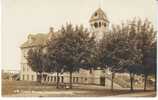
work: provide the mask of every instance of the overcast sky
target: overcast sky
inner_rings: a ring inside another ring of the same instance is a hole
[[[110,22],[114,24],[119,23],[128,19],[130,19],[134,17],[147,18],[152,21],[155,26],[156,24],[156,13],[156,4],[155,0],[101,0],[48,0],[2,0],[2,68],[7,69],[20,69],[20,58],[21,54],[19,46],[27,39],[27,35],[30,33],[46,33],[49,31],[49,27],[51,26],[55,28],[56,30],[60,28],[62,24],[64,24],[71,21],[72,24],[82,24],[87,27],[89,27],[89,23],[88,22],[90,17],[94,11],[100,7],[101,7],[108,17]]]

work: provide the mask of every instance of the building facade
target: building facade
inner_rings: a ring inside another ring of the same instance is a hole
[[[21,67],[20,76],[20,80],[33,81],[37,81],[38,73],[35,72],[28,66],[26,58],[27,56],[27,54],[30,48],[36,48],[40,45],[46,45],[46,41],[50,39],[52,37],[54,37],[54,34],[58,34],[58,32],[54,32],[52,27],[51,29],[50,27],[50,32],[47,34],[37,33],[39,34],[34,35],[30,34],[28,37],[27,41],[21,45],[21,54],[22,52],[21,59]],[[92,84],[105,85],[106,84],[105,80],[109,78],[106,78],[106,73],[108,73],[98,68],[98,69],[90,71],[88,70],[80,69],[79,72],[74,72],[72,76],[73,76],[72,81],[74,83],[88,84]],[[101,8],[99,8],[94,12],[90,18],[89,23],[91,27],[91,29],[96,35],[98,40],[102,38],[104,33],[105,33],[108,28],[109,22],[105,13],[104,12]],[[52,83],[57,82],[57,80],[56,73],[44,73],[43,81],[51,84]],[[69,83],[69,73],[65,73],[60,73],[59,76],[59,81],[63,83]]]

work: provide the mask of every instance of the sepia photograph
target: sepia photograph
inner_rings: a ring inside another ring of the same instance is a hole
[[[1,96],[4,97],[106,97],[147,97],[156,98],[157,90],[157,40],[158,20],[157,16],[158,6],[158,0],[2,0],[1,8],[2,13],[1,17],[2,21],[1,42],[1,57],[2,61],[1,68]]]

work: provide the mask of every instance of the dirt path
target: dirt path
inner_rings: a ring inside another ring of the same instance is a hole
[[[113,92],[106,90],[107,91],[103,90],[98,90],[94,91],[93,89],[93,91],[85,90],[62,90],[60,91],[25,91],[22,93],[10,95],[8,96],[15,97],[103,97],[107,96],[114,97],[154,97],[156,94],[156,92],[151,91],[143,92],[145,91],[138,92],[138,91],[133,93],[125,91],[119,90],[121,91],[113,91]]]
[[[155,97],[156,96],[156,92],[141,92],[137,93],[131,93],[118,95],[116,96],[123,97]]]

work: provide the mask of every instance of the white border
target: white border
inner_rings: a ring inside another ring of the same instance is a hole
[[[89,100],[94,100],[98,99],[103,100],[110,100],[108,99],[115,100],[115,99],[122,100],[128,100],[126,99],[131,100],[135,99],[139,100],[137,99],[142,100],[148,100],[146,99],[154,100],[158,100],[158,94],[157,92],[157,97],[40,97],[42,98],[38,97],[4,97],[0,96],[0,100],[4,99],[5,100],[14,100],[12,99],[21,100],[28,100],[26,99],[33,100],[37,100],[41,99],[42,100],[47,100],[45,99],[50,100],[54,99],[57,100],[64,100],[62,99],[69,100],[75,99],[78,100],[82,99],[86,100],[84,99]],[[2,0],[0,0],[0,24],[1,22],[0,27],[0,65],[2,65],[2,53],[1,55],[2,51]],[[157,13],[157,18],[156,16],[157,20],[157,31],[158,29],[158,0],[157,1],[157,8],[155,12]],[[0,79],[0,89],[1,87],[1,77]],[[1,72],[0,70],[0,74],[1,76]],[[0,93],[1,95],[1,90]],[[157,75],[158,76],[158,72]],[[156,78],[158,79],[158,77]]]

